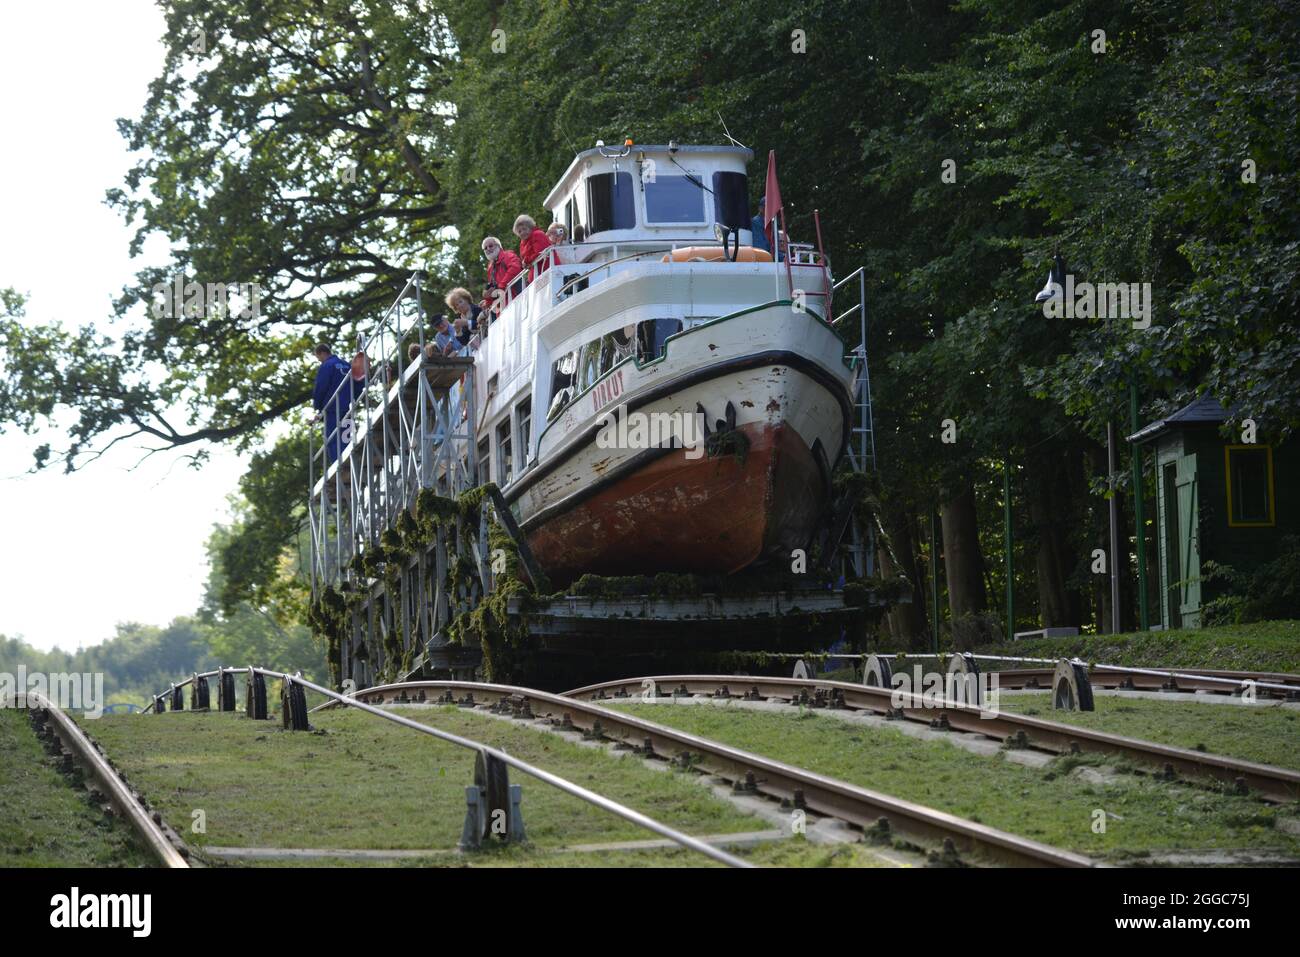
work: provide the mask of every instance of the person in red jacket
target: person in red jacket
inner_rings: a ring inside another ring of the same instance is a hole
[[[545,257],[539,262],[535,262],[552,244],[542,230],[538,228],[534,220],[526,214],[520,214],[514,223],[513,232],[520,238],[520,257],[525,265],[530,266],[529,282],[550,265]]]
[[[482,241],[481,248],[488,262],[484,299],[481,304],[483,309],[493,309],[493,315],[498,315],[505,302],[506,290],[509,284],[522,270],[522,264],[519,258],[514,252],[503,249],[500,240],[494,236],[489,236]]]

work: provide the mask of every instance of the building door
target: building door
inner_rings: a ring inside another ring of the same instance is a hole
[[[1177,500],[1177,466],[1173,463],[1162,466],[1161,497],[1161,528],[1163,561],[1162,576],[1164,584],[1162,607],[1164,614],[1164,625],[1166,629],[1177,629],[1181,627],[1179,608],[1181,603],[1180,574],[1181,563],[1179,543],[1180,539]]]
[[[1179,573],[1179,610],[1183,627],[1199,627],[1201,597],[1199,540],[1199,520],[1196,465],[1196,455],[1185,455],[1177,460],[1176,486],[1178,515],[1180,564]]]

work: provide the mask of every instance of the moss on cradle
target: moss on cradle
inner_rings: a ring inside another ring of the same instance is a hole
[[[439,495],[432,489],[421,489],[412,508],[401,512],[393,526],[381,533],[379,544],[354,557],[348,566],[354,582],[325,588],[310,608],[308,618],[314,632],[327,641],[331,674],[336,685],[340,682],[342,639],[350,633],[352,611],[363,604],[370,590],[356,585],[364,580],[384,582],[387,607],[391,610],[391,626],[382,628],[382,648],[358,648],[358,656],[378,660],[380,649],[386,664],[378,680],[392,680],[411,669],[416,649],[402,630],[405,574],[413,558],[434,549],[440,529],[453,534],[458,527],[472,548],[480,535],[482,507],[489,494],[489,485],[474,488],[453,499]],[[512,664],[527,637],[527,622],[511,623],[506,607],[510,597],[534,595],[525,581],[516,545],[494,519],[488,523],[488,545],[495,578],[494,591],[480,599],[474,608],[457,614],[445,628],[450,643],[463,645],[476,639],[482,647],[485,673],[490,680],[504,680],[513,670]],[[471,594],[478,586],[478,563],[469,555],[456,552],[454,540],[450,541],[444,588],[448,596]]]

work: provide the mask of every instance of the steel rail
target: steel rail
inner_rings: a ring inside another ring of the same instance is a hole
[[[143,841],[147,849],[164,867],[184,869],[190,866],[161,828],[135,799],[121,778],[78,725],[49,698],[41,694],[29,691],[25,693],[29,708],[33,700],[56,725],[55,733],[62,745],[67,747],[85,770],[99,785],[102,792]]]
[[[599,701],[613,691],[615,696],[639,696],[653,681],[657,697],[672,697],[660,693],[660,686],[684,687],[689,694],[715,694],[725,685],[731,691],[754,688],[763,696],[795,700],[819,690],[842,695],[843,707],[889,715],[898,715],[928,724],[942,717],[952,729],[1015,742],[1054,753],[1068,753],[1076,749],[1126,756],[1158,767],[1247,788],[1269,801],[1286,802],[1300,798],[1300,772],[1289,769],[1107,733],[1025,715],[990,710],[956,701],[935,700],[925,695],[835,681],[749,676],[672,675],[637,678],[596,684],[565,692],[565,696]]]
[[[1162,690],[1185,692],[1203,691],[1224,694],[1253,690],[1275,693],[1269,697],[1300,696],[1300,677],[1287,674],[1219,671],[1192,673],[1098,665],[1089,671],[1092,685],[1107,689]],[[1031,687],[1044,679],[1050,686],[1054,669],[1021,668],[989,672],[998,675],[1000,685],[1009,688]],[[1173,678],[1174,688],[1167,687]]]
[[[412,703],[409,692],[419,690],[463,691],[481,700],[474,703],[508,700],[527,703],[535,713],[558,716],[580,731],[620,734],[640,742],[645,752],[668,756],[684,752],[709,771],[769,795],[803,805],[810,810],[871,830],[884,818],[890,831],[931,842],[950,840],[958,851],[983,855],[998,862],[1015,866],[1093,867],[1089,858],[907,801],[571,697],[514,686],[458,681],[423,680],[374,686],[354,693],[356,698],[396,704]]]
[[[358,709],[455,745],[490,755],[503,763],[575,797],[729,866],[741,868],[754,868],[753,864],[647,816],[635,810],[533,765],[496,748],[456,735],[390,712],[318,685],[300,676],[254,667],[241,669],[227,668],[201,674],[196,677],[208,677],[222,672],[247,673],[251,671],[262,675],[296,683],[330,699],[335,703]],[[172,690],[190,683],[196,675],[172,686]],[[475,688],[480,687],[467,682],[466,687]]]

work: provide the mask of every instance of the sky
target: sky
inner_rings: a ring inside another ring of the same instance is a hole
[[[162,261],[166,249],[147,245],[142,259],[129,258],[130,230],[103,201],[106,189],[121,185],[132,160],[114,122],[119,117],[137,117],[163,61],[163,16],[151,0],[76,0],[60,3],[0,3],[0,260],[0,287],[11,286],[28,295],[27,316],[32,323],[58,321],[73,329],[90,321],[108,331],[112,299],[145,262]],[[11,430],[0,435],[0,515],[5,523],[0,554],[0,634],[22,638],[40,649],[85,647],[112,637],[119,621],[161,625],[198,608],[207,571],[205,543],[213,524],[229,518],[227,496],[234,492],[245,462],[227,450],[215,450],[209,463],[196,472],[175,455],[159,454],[132,470],[145,451],[125,443],[78,474],[66,476],[58,466],[30,476],[31,450],[43,440],[61,448],[63,436],[28,438]]]

